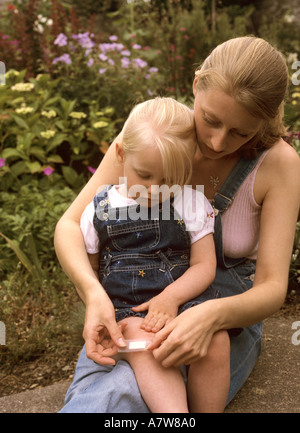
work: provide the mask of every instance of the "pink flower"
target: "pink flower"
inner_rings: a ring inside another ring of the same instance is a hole
[[[93,175],[96,171],[96,169],[90,166],[88,166],[88,169]]]
[[[185,32],[186,30],[186,28],[182,27],[179,29],[181,32]]]
[[[0,158],[0,167],[3,167],[5,164],[5,159],[4,158]]]
[[[44,175],[48,175],[47,176],[51,175],[54,170],[54,169],[49,166],[47,167],[43,170]]]

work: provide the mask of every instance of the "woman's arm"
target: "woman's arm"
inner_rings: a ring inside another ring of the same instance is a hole
[[[102,353],[102,349],[99,345],[99,330],[103,333],[103,329],[107,328],[112,338],[117,343],[123,337],[121,332],[115,321],[114,311],[111,303],[106,293],[102,288],[97,277],[92,268],[89,261],[80,227],[80,218],[87,204],[91,202],[99,186],[114,183],[118,183],[119,178],[122,174],[122,167],[117,161],[115,154],[115,143],[113,143],[93,176],[58,222],[56,227],[54,240],[56,253],[62,267],[70,279],[74,284],[81,298],[86,305],[86,321],[83,335],[86,341],[87,356],[99,362],[99,353]],[[114,363],[113,359],[108,363]]]
[[[277,311],[284,301],[286,294],[289,270],[296,223],[300,201],[300,160],[295,151],[289,146],[281,142],[269,152],[257,173],[255,184],[255,195],[258,203],[261,197],[262,207],[258,255],[256,273],[253,288],[239,295],[208,301],[181,314],[157,334],[151,347],[156,347],[153,354],[165,367],[193,362],[206,354],[213,334],[218,330],[249,326],[262,320]]]
[[[184,274],[168,286],[158,295],[153,298],[149,301],[133,308],[135,312],[148,310],[148,313],[143,322],[142,327],[147,331],[157,332],[174,318],[177,314],[179,306],[192,299],[204,292],[213,281],[215,277],[216,269],[216,260],[214,242],[212,234],[208,234],[201,239],[191,245],[190,266]]]

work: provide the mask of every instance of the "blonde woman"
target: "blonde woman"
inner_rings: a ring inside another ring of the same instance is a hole
[[[141,344],[144,350],[158,331],[183,311],[208,299],[217,297],[213,290],[205,291],[214,280],[216,269],[216,262],[213,237],[214,221],[212,208],[202,193],[190,188],[183,188],[190,178],[192,163],[196,148],[193,112],[187,107],[171,98],[156,98],[138,105],[133,109],[124,125],[120,139],[116,144],[116,156],[123,168],[123,179],[127,182],[117,185],[110,185],[99,191],[81,217],[81,226],[90,262],[110,300],[101,306],[108,311],[114,305],[116,321],[123,331],[124,336],[134,348],[133,352],[123,352],[117,355],[117,348],[112,341],[105,354],[118,360],[123,359],[129,362],[134,371],[141,394],[151,412],[180,413],[189,412],[188,404],[196,412],[212,410],[216,412],[223,412],[227,398],[230,374],[228,333],[224,331],[215,334],[207,357],[191,365],[188,381],[194,388],[202,377],[202,384],[198,386],[198,392],[187,398],[185,385],[179,369],[175,367],[165,368],[155,360],[151,351],[135,349]]]
[[[206,357],[214,333],[226,329],[237,329],[236,335],[231,336],[230,346],[231,380],[227,403],[234,397],[252,371],[261,349],[262,320],[277,311],[285,300],[289,268],[296,222],[299,209],[300,165],[298,154],[280,137],[286,133],[282,120],[284,100],[288,84],[288,71],[282,55],[267,42],[256,37],[243,37],[226,41],[213,51],[196,73],[193,86],[195,99],[194,112],[198,148],[194,159],[192,185],[204,185],[204,192],[215,208],[215,243],[218,265],[215,279],[211,286],[220,291],[221,298],[209,300],[182,313],[156,333],[151,347],[154,357],[165,367],[191,364]],[[88,357],[98,362],[103,354],[98,332],[105,330],[117,344],[122,335],[121,330],[115,326],[112,312],[104,312],[101,308],[103,295],[87,258],[79,226],[80,217],[86,205],[92,199],[98,184],[116,183],[123,170],[116,163],[114,143],[93,177],[60,221],[56,231],[56,250],[63,267],[75,284],[87,307],[84,334]],[[140,397],[130,366],[118,364],[112,371],[95,368],[88,380],[83,374],[78,376],[67,396],[69,410],[79,410],[81,403],[86,411],[115,412],[143,412],[148,410]],[[127,382],[116,391],[115,383],[126,373]],[[131,388],[130,397],[127,391],[129,382]]]

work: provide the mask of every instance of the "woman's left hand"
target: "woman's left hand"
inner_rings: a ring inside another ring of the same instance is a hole
[[[147,350],[152,350],[155,358],[166,368],[173,366],[177,367],[181,364],[190,364],[198,360],[206,355],[212,338],[213,334],[219,330],[215,324],[214,315],[214,304],[215,300],[210,300],[189,309],[185,311],[170,322],[154,336],[152,343],[148,346]]]

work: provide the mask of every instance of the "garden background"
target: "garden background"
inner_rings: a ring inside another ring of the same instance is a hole
[[[288,8],[279,19],[261,8],[261,2],[198,0],[106,0],[98,1],[17,0],[10,2],[2,1],[0,12],[0,59],[6,66],[5,78],[0,76],[0,266],[0,320],[6,326],[6,345],[0,345],[0,396],[14,392],[45,385],[68,377],[73,371],[77,355],[83,342],[81,335],[82,329],[83,309],[75,290],[62,271],[55,255],[53,237],[56,222],[91,176],[119,130],[134,104],[157,95],[173,97],[191,106],[193,102],[192,85],[194,70],[216,45],[232,37],[253,34],[263,37],[284,53],[290,70],[291,82],[286,103],[286,123],[289,127],[289,135],[285,139],[300,153],[300,80],[296,77],[295,65],[300,57],[299,22]],[[298,225],[291,263],[288,300],[296,303],[300,293],[300,261],[299,246],[300,228]]]

